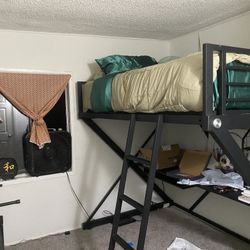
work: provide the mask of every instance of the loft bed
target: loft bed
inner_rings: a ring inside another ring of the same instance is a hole
[[[215,141],[221,148],[231,161],[235,170],[243,177],[245,184],[250,185],[250,164],[240,147],[233,138],[229,130],[234,129],[249,129],[250,125],[250,83],[249,79],[250,69],[250,65],[248,61],[250,53],[250,49],[239,48],[209,44],[203,44],[203,60],[202,67],[203,71],[202,110],[197,112],[192,111],[184,112],[174,112],[170,111],[153,113],[135,112],[130,113],[126,112],[102,112],[84,111],[83,102],[83,90],[84,82],[78,82],[78,105],[79,111],[78,116],[112,148],[116,154],[123,159],[123,166],[121,174],[107,192],[88,219],[83,225],[84,230],[104,223],[113,222],[113,226],[110,241],[109,250],[114,249],[116,242],[125,249],[133,249],[117,234],[118,226],[125,223],[132,221],[126,218],[131,215],[142,214],[142,218],[138,242],[137,249],[143,249],[144,245],[149,213],[150,210],[162,207],[166,203],[177,206],[190,213],[240,238],[249,242],[246,238],[220,225],[197,214],[193,211],[202,200],[213,190],[207,187],[204,192],[189,209],[182,207],[169,198],[167,194],[158,186],[153,182],[155,177],[171,183],[176,184],[155,170],[163,123],[195,124],[200,126],[207,136],[211,135]],[[142,145],[143,148],[154,135],[154,140],[151,161],[148,162],[130,154],[133,137],[134,129],[136,121],[152,122],[156,124],[156,128],[148,137]],[[125,152],[119,148],[116,144],[93,120],[98,118],[103,119],[130,120],[130,122]],[[140,204],[124,194],[124,190],[128,166],[130,167],[147,183],[147,187],[144,205]],[[97,220],[90,221],[119,181],[120,183],[116,208],[115,215]],[[243,55],[247,62],[246,64],[227,64],[227,56],[230,52],[236,55]],[[240,72],[240,74],[245,74],[244,81],[238,79],[229,81],[228,71]],[[153,190],[157,192],[164,201],[161,203],[151,205],[151,199]],[[219,61],[217,73],[217,87],[215,87],[214,80],[214,54],[218,55]],[[123,200],[136,208],[134,210],[123,213],[120,211]],[[229,195],[226,197],[237,200],[237,197]],[[147,171],[145,171],[145,166],[148,166]],[[120,221],[125,217],[125,222]],[[215,91],[217,94],[217,100],[215,96]],[[236,92],[232,93],[233,88]],[[244,94],[239,95],[240,92]]]

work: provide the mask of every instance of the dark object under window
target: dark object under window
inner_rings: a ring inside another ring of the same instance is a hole
[[[44,148],[40,149],[34,144],[29,142],[30,134],[27,134],[24,138],[23,151],[24,149],[24,158],[25,168],[31,176],[36,176],[45,175],[63,172],[68,171],[71,167],[71,136],[69,132],[63,131],[51,131],[49,132],[51,143],[44,144]]]

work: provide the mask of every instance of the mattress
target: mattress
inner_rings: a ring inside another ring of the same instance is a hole
[[[124,111],[125,112],[143,112],[150,113],[168,111],[184,112],[191,111],[202,111],[203,92],[202,69],[202,53],[196,53],[165,63],[139,69],[131,70],[127,72],[102,77],[94,81],[88,81],[83,88],[83,106],[85,110],[89,109],[98,112]],[[231,63],[235,62],[249,66],[250,62],[250,56],[241,54],[227,53],[226,63]],[[219,67],[219,54],[213,54],[213,79],[216,83],[217,71]],[[245,82],[250,82],[250,72],[245,72],[246,75],[241,76]],[[234,80],[235,76],[233,72],[229,79]],[[250,87],[247,92],[250,98]],[[218,88],[215,85],[215,90]]]

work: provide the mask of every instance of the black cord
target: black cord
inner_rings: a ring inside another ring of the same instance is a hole
[[[103,210],[102,214],[108,216],[110,216],[115,215],[113,213],[108,210]]]
[[[69,177],[68,172],[66,172],[66,175],[70,186],[71,192],[72,190],[73,195],[81,209],[82,209],[87,216],[89,219],[90,217],[88,213],[81,202],[73,188],[71,181]]]
[[[249,128],[242,138],[241,147],[241,148],[244,153],[245,147],[246,137],[247,139],[249,132],[250,134],[250,130]]]

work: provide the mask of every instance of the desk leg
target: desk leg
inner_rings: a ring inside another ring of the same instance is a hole
[[[4,241],[3,226],[3,216],[0,216],[0,250],[4,250]]]

